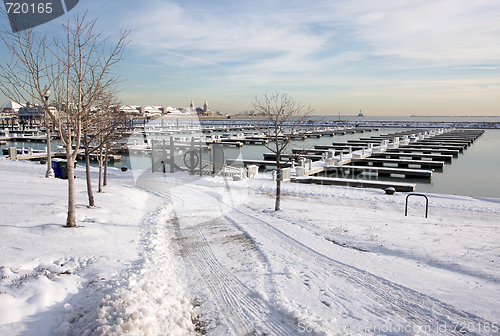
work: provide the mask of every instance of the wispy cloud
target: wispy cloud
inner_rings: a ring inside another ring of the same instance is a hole
[[[489,0],[405,0],[401,1],[343,0],[320,0],[316,1],[294,0],[217,1],[213,3],[199,0],[174,1],[154,0],[141,3],[140,8],[131,0],[108,2],[106,10],[115,12],[114,18],[104,22],[113,30],[120,26],[131,31],[128,53],[131,63],[155,64],[161,67],[155,74],[159,85],[169,85],[168,78],[178,79],[176,90],[183,88],[202,91],[195,80],[222,92],[252,92],[296,87],[297,92],[314,91],[317,96],[327,96],[334,92],[349,92],[355,90],[378,93],[384,89],[423,92],[425,87],[440,88],[444,90],[462,90],[468,82],[476,86],[496,82],[495,72],[500,66],[500,44],[497,39],[500,34],[500,3]]]
[[[130,14],[126,21],[135,23],[131,33],[132,46],[144,53],[148,53],[166,63],[170,63],[181,66],[197,66],[196,62],[221,65],[225,63],[240,65],[244,63],[257,64],[269,62],[269,60],[278,60],[276,65],[283,69],[292,59],[305,61],[304,57],[320,51],[326,39],[323,35],[308,31],[303,27],[299,13],[294,13],[288,10],[283,16],[263,13],[255,11],[242,13],[243,7],[237,5],[226,9],[222,12],[214,12],[208,7],[204,7],[205,11],[198,10],[194,13],[187,8],[174,3],[154,2],[141,13]],[[183,57],[165,57],[164,53],[168,53],[172,56],[182,55]],[[157,6],[156,11],[151,10]],[[147,25],[142,24],[147,21]]]
[[[493,66],[489,67],[485,66],[478,66],[474,67],[457,67],[453,69],[462,70],[480,69],[485,70],[493,70],[500,69],[500,66]]]
[[[394,1],[357,1],[317,2],[313,5],[302,1],[273,2],[272,6],[259,1],[252,6],[227,1],[226,7],[220,5],[214,10],[207,4],[198,3],[199,7],[188,6],[192,2],[182,3],[154,1],[144,6],[141,12],[130,12],[125,17],[126,22],[133,23],[132,36],[132,46],[166,63],[181,66],[195,66],[199,63],[216,65],[231,64],[237,66],[247,65],[252,72],[259,66],[263,71],[302,70],[316,69],[323,60],[350,62],[343,57],[347,53],[357,53],[364,62],[371,62],[371,56],[383,57],[388,61],[384,66],[404,67],[465,66],[471,63],[488,63],[498,60],[500,53],[500,45],[496,42],[500,33],[500,6],[493,6],[490,1],[451,1],[445,0],[392,2]]]
[[[420,1],[404,1],[396,3],[392,1],[379,1],[375,2],[367,1],[345,2],[339,20],[350,18],[350,27],[355,38],[369,46],[374,53],[382,55],[392,55],[406,59],[420,60],[433,64],[442,65],[447,62],[465,62],[481,60],[498,60],[500,49],[500,45],[496,42],[500,33],[500,27],[497,23],[500,16],[500,4],[494,4],[490,1],[456,1],[442,0]]]

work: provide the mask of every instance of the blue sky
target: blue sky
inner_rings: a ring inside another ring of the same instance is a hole
[[[362,110],[367,115],[500,115],[500,2],[479,0],[357,1],[314,0],[198,1],[193,0],[177,1],[152,0],[148,1],[103,1],[82,0],[65,17],[36,28],[40,34],[53,34],[60,30],[60,24],[72,15],[86,11],[89,18],[98,18],[98,28],[104,30],[104,34],[115,38],[121,29],[131,30],[125,55],[117,70],[126,81],[122,84],[121,100],[126,104],[188,106],[192,99],[198,107],[208,100],[211,110],[232,113],[251,109],[250,104],[256,94],[277,91],[285,92],[305,105],[310,104],[318,115],[352,115]]]

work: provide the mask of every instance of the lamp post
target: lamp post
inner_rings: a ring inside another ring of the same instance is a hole
[[[51,93],[47,86],[45,86],[44,89],[43,95],[45,100],[44,109],[45,115],[46,131],[47,137],[46,141],[47,145],[47,165],[46,178],[52,177],[56,177],[52,168],[51,157],[51,135],[49,118],[48,111],[49,106],[48,103],[49,98]]]

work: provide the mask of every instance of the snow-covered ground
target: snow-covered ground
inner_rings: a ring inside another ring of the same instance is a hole
[[[88,209],[82,168],[77,169],[77,208],[78,228],[64,229],[66,210],[66,180],[44,179],[45,166],[30,162],[17,162],[0,159],[1,212],[0,259],[0,335],[249,335],[406,335],[445,334],[500,335],[500,200],[429,194],[429,217],[424,219],[424,199],[410,197],[409,215],[404,217],[405,193],[387,195],[378,190],[285,183],[281,211],[274,212],[273,184],[268,175],[237,181],[208,177],[202,179],[178,174],[144,173],[140,175],[111,168],[109,185],[103,194],[95,194],[97,207]]]

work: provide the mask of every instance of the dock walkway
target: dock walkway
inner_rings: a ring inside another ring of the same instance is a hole
[[[451,162],[453,158],[453,155],[426,154],[420,153],[391,152],[385,151],[387,152],[376,153],[372,153],[372,157],[383,157],[395,159],[401,159],[410,157],[410,158],[418,160],[429,159],[435,161],[440,161]]]
[[[319,177],[313,176],[303,176],[299,177],[293,177],[290,182],[301,183],[315,184],[328,185],[333,185],[353,187],[364,188],[373,188],[384,189],[390,187],[394,187],[396,191],[403,192],[411,192],[415,190],[416,184],[405,183],[388,181],[368,180],[363,180],[340,178]]]
[[[374,166],[383,166],[387,164],[395,165],[400,168],[407,168],[411,165],[418,166],[422,169],[443,169],[445,162],[443,161],[421,160],[398,159],[380,158],[372,157],[368,157],[363,159],[356,159],[352,160],[351,165],[367,166],[370,162]]]
[[[465,131],[433,131],[426,132],[413,130],[406,132],[400,132],[378,137],[362,138],[358,140],[347,140],[347,142],[334,142],[330,145],[317,145],[312,149],[303,150],[299,149],[292,149],[294,156],[312,157],[321,155],[326,157],[330,155],[322,168],[323,174],[336,171],[342,175],[347,172],[353,175],[358,174],[373,173],[382,176],[430,179],[435,170],[442,171],[445,163],[449,163],[475,141],[485,131],[481,130]],[[314,176],[310,176],[313,172],[305,170],[304,175],[292,178],[292,182],[342,185],[360,187],[382,188],[393,187],[398,191],[413,191],[416,185],[390,181],[382,181],[362,180]],[[272,159],[271,155],[267,155],[267,159]],[[334,158],[330,151],[334,150]],[[322,169],[316,169],[315,174]]]
[[[227,160],[227,164],[231,165],[242,166],[246,167],[249,165],[256,165],[260,167],[261,168],[267,168],[267,166],[276,167],[277,165],[276,161],[264,160],[258,160],[240,159],[237,159],[233,160]],[[291,162],[281,162],[281,167],[291,167]]]
[[[346,172],[347,170],[350,174],[363,173],[375,173],[379,176],[390,176],[395,174],[399,175],[403,175],[408,178],[432,178],[433,170],[413,169],[394,168],[388,167],[362,166],[346,165],[340,165],[335,167],[325,167],[325,172],[338,171]]]

